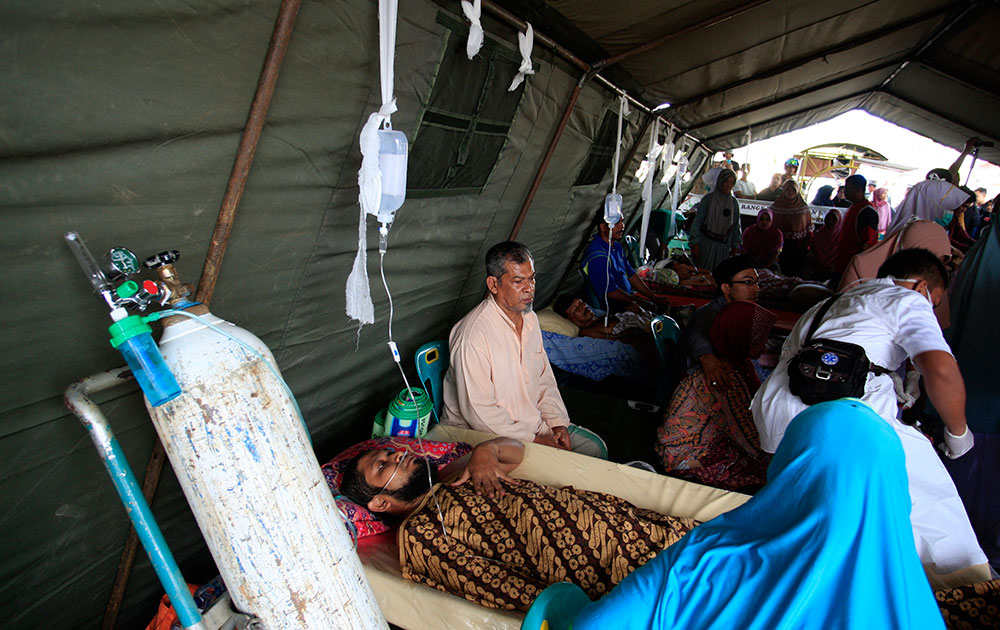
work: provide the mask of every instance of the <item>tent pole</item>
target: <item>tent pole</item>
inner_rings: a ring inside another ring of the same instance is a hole
[[[589,78],[589,73],[585,72],[577,82],[566,105],[562,116],[559,122],[545,154],[538,168],[530,188],[522,204],[519,214],[507,240],[514,240],[519,232],[543,177],[552,158],[555,150],[567,125],[570,116],[576,104],[583,87]]]
[[[238,206],[243,193],[259,140],[300,5],[302,0],[282,0],[257,87],[221,206],[204,265],[196,297],[200,301],[207,303],[211,300]],[[102,624],[102,630],[110,630],[114,628],[137,551],[138,539],[135,528],[131,527],[127,538]],[[155,493],[165,460],[163,446],[155,436],[155,444],[144,474],[143,493],[148,503]]]
[[[255,94],[220,209],[205,261],[196,296],[197,300],[206,303],[211,301],[238,207],[246,184],[274,90],[300,5],[301,0],[282,0]]]

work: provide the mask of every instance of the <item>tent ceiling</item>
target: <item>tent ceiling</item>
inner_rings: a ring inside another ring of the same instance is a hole
[[[546,33],[650,107],[669,101],[666,117],[716,150],[741,146],[750,127],[754,139],[761,139],[820,122],[857,107],[950,146],[961,147],[971,134],[996,143],[1000,135],[1000,49],[1000,8],[994,0],[975,2],[860,0],[833,2],[826,0],[637,0],[625,6],[603,0],[495,0],[498,5],[532,22],[536,29]],[[1000,147],[983,147],[979,157],[1000,163]]]

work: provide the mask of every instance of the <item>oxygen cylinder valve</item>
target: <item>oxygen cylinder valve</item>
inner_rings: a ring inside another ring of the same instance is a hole
[[[186,284],[182,284],[174,266],[175,262],[181,257],[177,250],[169,250],[152,255],[145,259],[144,264],[146,268],[155,271],[160,281],[159,286],[166,294],[161,299],[161,304],[185,301],[193,292],[193,286]]]

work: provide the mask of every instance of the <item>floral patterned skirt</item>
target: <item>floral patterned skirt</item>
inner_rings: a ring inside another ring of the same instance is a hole
[[[673,476],[728,490],[750,493],[757,491],[765,482],[770,456],[761,450],[759,437],[749,408],[750,398],[749,389],[735,368],[725,361],[728,389],[723,393],[718,393],[710,387],[704,374],[700,369],[687,376],[678,386],[664,416],[664,423],[657,431],[656,451],[666,472]]]

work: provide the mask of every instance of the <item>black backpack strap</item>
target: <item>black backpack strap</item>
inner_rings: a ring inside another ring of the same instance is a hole
[[[837,293],[827,299],[816,315],[811,323],[807,336],[803,343],[803,347],[807,346],[811,341],[822,320],[828,312],[834,301],[843,294]]]

